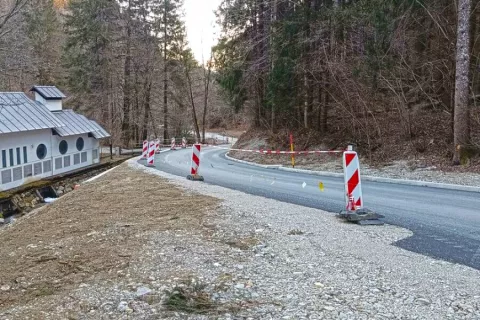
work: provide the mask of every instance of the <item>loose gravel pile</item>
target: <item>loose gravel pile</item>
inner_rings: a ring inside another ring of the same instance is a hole
[[[116,270],[112,277],[86,279],[62,295],[54,295],[31,301],[24,306],[0,311],[0,319],[26,319],[30,311],[49,305],[48,312],[43,313],[43,318],[56,319],[392,319],[480,319],[480,272],[467,267],[436,260],[392,246],[391,243],[411,235],[410,231],[392,226],[362,227],[341,222],[330,213],[245,194],[235,191],[166,174],[129,161],[130,168],[122,168],[126,184],[142,171],[169,179],[171,183],[183,189],[183,195],[179,202],[189,202],[190,208],[184,209],[183,216],[187,217],[197,210],[194,199],[200,194],[221,199],[221,203],[204,215],[195,228],[148,228],[129,235],[138,246],[136,253],[125,268]],[[96,183],[102,186],[103,176]],[[129,239],[123,244],[128,247]]]

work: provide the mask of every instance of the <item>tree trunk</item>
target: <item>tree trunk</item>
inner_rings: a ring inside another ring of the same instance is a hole
[[[164,126],[163,135],[164,141],[169,138],[168,129],[168,95],[167,97],[168,89],[168,76],[167,71],[168,73],[167,58],[167,0],[163,0],[165,1],[164,6],[164,60],[164,88],[163,92],[164,98],[163,102],[164,106],[163,105],[164,117]]]
[[[456,75],[454,115],[454,151],[453,164],[457,165],[467,160],[465,155],[462,149],[470,143],[469,94],[470,46],[470,26],[471,0],[459,0],[458,7],[457,45],[456,60]]]
[[[202,125],[203,123],[202,130],[202,143],[205,143],[205,135],[206,119],[208,102],[209,92],[210,83],[211,71],[211,65],[213,53],[210,58],[210,60],[207,64],[207,70],[204,69],[204,79],[205,83],[204,88],[205,86],[204,99],[203,119]]]
[[[148,129],[149,119],[151,112],[151,107],[150,103],[151,97],[151,81],[147,80],[145,84],[145,95],[144,114],[143,128],[142,136],[142,140],[147,140],[148,138]]]
[[[196,110],[195,101],[194,99],[193,92],[192,80],[190,76],[190,71],[188,70],[187,63],[189,62],[185,62],[185,74],[189,91],[189,96],[192,109],[192,113],[194,125],[194,128],[196,136],[197,142],[201,139]]]
[[[129,0],[127,11],[128,18],[127,25],[126,52],[125,62],[124,69],[124,87],[123,112],[122,131],[123,145],[128,146],[131,137],[130,128],[130,108],[131,100],[130,102],[131,94],[130,76],[131,70],[131,14],[130,9],[131,4]]]

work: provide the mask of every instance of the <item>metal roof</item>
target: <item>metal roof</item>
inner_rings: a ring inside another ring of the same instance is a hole
[[[7,93],[0,93],[0,134],[26,131],[53,128],[63,128],[64,123],[58,119],[51,113],[47,107],[30,99],[25,93],[15,93],[9,92]]]
[[[55,131],[61,136],[67,136],[91,133],[94,137],[98,139],[105,138],[110,136],[102,127],[95,122],[86,118],[85,116],[76,113],[72,110],[53,111],[53,114],[63,122],[66,126],[55,128]]]
[[[97,128],[97,131],[93,132],[92,133],[94,137],[98,139],[110,137],[110,134],[94,120],[89,120],[92,124],[93,126]]]
[[[48,100],[61,99],[66,98],[66,97],[59,89],[54,86],[34,86],[30,91],[36,92],[40,94],[44,99]]]

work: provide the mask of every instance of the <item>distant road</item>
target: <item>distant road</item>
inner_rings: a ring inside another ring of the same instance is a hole
[[[476,193],[372,182],[364,181],[362,185],[366,207],[386,216],[387,223],[410,229],[415,235],[399,242],[395,244],[405,249],[449,261],[469,266],[480,270],[480,194]],[[226,151],[206,147],[202,152],[201,174],[205,177],[205,182],[252,194],[309,207],[316,208],[332,212],[338,212],[344,208],[344,186],[341,178],[323,177],[287,172],[274,169],[265,169],[231,161],[225,158]],[[176,175],[185,176],[189,173],[191,150],[178,150],[157,155],[157,167],[163,171]],[[321,180],[325,186],[325,192],[320,192],[318,185]],[[301,188],[304,181],[308,186]]]

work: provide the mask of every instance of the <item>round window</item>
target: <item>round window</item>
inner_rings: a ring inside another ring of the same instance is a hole
[[[79,137],[76,142],[76,147],[78,151],[82,151],[84,147],[84,139],[81,137]]]
[[[68,143],[64,140],[62,140],[59,145],[59,151],[62,155],[66,153],[68,150]]]
[[[47,149],[45,145],[43,144],[41,144],[37,146],[36,152],[37,158],[41,160],[45,158],[47,154]]]

